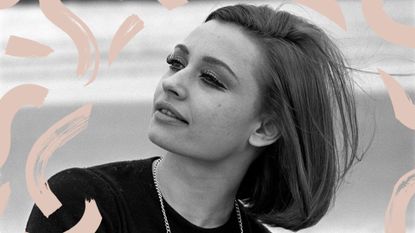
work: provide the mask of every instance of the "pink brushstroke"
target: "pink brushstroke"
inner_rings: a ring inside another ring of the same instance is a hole
[[[83,75],[89,67],[92,61],[92,57],[90,49],[90,43],[95,51],[94,56],[95,60],[95,64],[92,75],[90,79],[85,85],[92,83],[96,78],[98,72],[100,61],[99,50],[96,39],[88,27],[81,19],[66,8],[63,3],[59,0],[39,0],[41,10],[45,15],[48,19],[60,28],[69,35],[74,42],[77,48],[78,52],[78,62],[77,75]]]
[[[372,29],[381,37],[389,42],[411,48],[415,48],[415,27],[413,27],[398,23],[385,13],[383,9],[383,0],[362,0],[362,9],[367,22]]]
[[[406,217],[407,207],[411,199],[415,193],[415,169],[408,172],[399,179],[396,183],[388,205],[387,209],[385,213],[385,233],[405,233],[405,229],[406,227],[405,223]]]
[[[73,227],[67,231],[64,232],[66,233],[95,233],[97,230],[102,220],[102,218],[95,201],[93,200],[89,201],[85,200],[85,210],[83,215],[80,221]]]
[[[389,96],[391,100],[396,119],[404,125],[410,129],[415,130],[415,107],[410,97],[406,94],[404,89],[400,85],[397,81],[395,81],[392,77],[382,70],[378,69],[380,76],[388,90]]]
[[[1,0],[0,3],[0,9],[4,9],[9,8],[13,6],[19,2],[21,0]]]
[[[187,4],[189,2],[186,0],[159,0],[160,3],[169,10],[171,10],[177,7]]]
[[[10,36],[6,47],[5,54],[13,56],[24,57],[44,57],[49,55],[54,50],[49,47],[38,42],[24,38],[11,35],[13,36]]]
[[[334,22],[344,30],[346,31],[347,27],[345,19],[341,9],[339,5],[336,0],[296,0],[296,2],[309,7],[317,11],[328,18],[332,21]]]
[[[114,36],[110,47],[109,56],[109,64],[110,64],[115,60],[119,53],[122,49],[138,32],[144,28],[144,22],[136,15],[131,15],[125,20],[119,28]]]
[[[36,141],[31,150],[27,159],[26,166],[26,178],[27,188],[30,195],[43,214],[47,217],[61,207],[61,203],[49,188],[47,181],[44,177],[44,173],[48,160],[56,150],[85,129],[93,106],[89,104],[78,109],[60,120],[51,127]],[[40,174],[38,177],[35,173],[34,175],[37,162],[41,163]],[[40,182],[36,182],[37,179]]]
[[[26,105],[32,105],[38,107],[42,106],[45,98],[47,96],[48,90],[41,86],[30,84],[25,84],[16,87],[7,92],[0,100],[0,146],[0,169],[7,160],[10,151],[11,135],[11,126],[15,115],[19,109]],[[7,183],[0,186],[0,216],[2,215],[7,205],[11,191],[10,185],[11,184]]]
[[[11,192],[10,183],[8,182],[0,186],[0,216],[2,216],[7,205]]]
[[[7,92],[0,100],[0,141],[0,167],[2,167],[6,161],[10,150],[11,136],[11,125],[15,115],[19,109],[26,105],[29,105],[37,107],[43,106],[44,100],[48,93],[48,89],[38,85],[30,84],[25,84],[16,87]]]

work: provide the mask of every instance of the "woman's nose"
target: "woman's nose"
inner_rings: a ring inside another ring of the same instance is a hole
[[[171,76],[167,77],[165,77],[162,81],[162,87],[165,92],[172,97],[179,99],[183,99],[186,98],[187,94],[188,94],[187,91],[185,82],[183,74],[178,74],[181,72],[178,72]]]

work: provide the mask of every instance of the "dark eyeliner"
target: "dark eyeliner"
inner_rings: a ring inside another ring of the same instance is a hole
[[[170,65],[170,69],[174,71],[177,71],[184,68],[186,66],[186,62],[180,57],[176,56],[172,54],[169,54],[166,59],[166,62]],[[173,65],[178,64],[183,67],[176,67]]]
[[[218,79],[216,74],[208,70],[202,70],[202,76],[206,76],[210,77],[210,81],[209,81],[205,79],[204,78],[204,82],[216,88],[225,89],[226,89],[225,85],[221,82]]]

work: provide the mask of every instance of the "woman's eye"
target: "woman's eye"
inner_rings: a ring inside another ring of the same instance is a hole
[[[174,71],[177,71],[183,69],[185,67],[184,63],[181,58],[173,56],[174,55],[170,55],[168,56],[167,57],[166,62],[170,65],[170,69]]]
[[[207,71],[203,71],[201,77],[203,77],[203,81],[209,85],[214,87],[217,88],[222,89],[226,89],[226,88],[215,76],[215,74],[211,74],[213,73]]]

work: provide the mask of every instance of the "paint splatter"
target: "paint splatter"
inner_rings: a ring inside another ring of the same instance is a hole
[[[0,216],[2,216],[7,205],[11,192],[10,183],[8,182],[0,186]]]
[[[48,160],[56,150],[81,132],[86,128],[91,111],[92,105],[88,104],[78,109],[60,120],[51,127],[36,141],[31,150],[27,159],[26,166],[26,176],[27,188],[30,195],[43,214],[47,217],[63,205],[61,203],[50,189],[44,176],[44,173]],[[37,169],[35,169],[37,163],[41,163],[40,175],[34,174]]]
[[[296,0],[296,2],[309,7],[317,11],[328,18],[335,23],[344,30],[346,31],[347,29],[346,21],[339,5],[336,0]]]
[[[189,2],[186,0],[159,0],[160,3],[169,10],[171,10],[180,6],[187,4]]]
[[[7,92],[0,100],[0,146],[0,169],[7,160],[10,151],[11,137],[11,126],[15,115],[23,106],[28,105],[39,107],[43,105],[44,100],[49,90],[41,86],[30,84],[24,84],[16,87]],[[10,184],[7,183],[0,186],[0,216],[3,214],[8,202],[11,192]]]
[[[124,21],[117,31],[114,36],[110,47],[109,56],[109,64],[110,64],[115,60],[119,53],[122,49],[139,31],[143,29],[144,25],[144,22],[136,15],[131,15]]]
[[[383,0],[362,0],[362,9],[366,20],[370,27],[380,36],[384,39],[390,42],[407,47],[411,48],[415,48],[415,27],[413,27],[398,23],[385,13],[383,9]]]
[[[18,110],[27,105],[38,107],[43,106],[44,100],[48,93],[48,89],[38,85],[30,84],[25,84],[16,87],[7,92],[0,100],[0,130],[0,139],[0,166],[1,168],[7,159],[10,150],[11,136],[11,127],[14,117]]]
[[[11,35],[13,36],[10,36],[6,47],[5,54],[13,56],[22,57],[44,57],[49,55],[54,50],[49,47],[38,42],[24,38]]]
[[[94,58],[95,64],[92,75],[90,79],[85,85],[92,83],[96,78],[98,72],[100,61],[100,54],[96,39],[86,24],[78,17],[66,8],[63,3],[59,0],[39,0],[41,10],[44,14],[49,20],[68,34],[75,44],[77,48],[78,52],[78,62],[77,75],[83,75],[87,71],[92,61],[92,58],[90,46],[94,47]]]
[[[392,77],[382,70],[378,69],[381,77],[388,90],[389,96],[391,100],[396,119],[400,121],[404,125],[410,129],[415,130],[415,107],[410,97],[406,94],[404,89],[400,85],[397,81],[395,81]]]
[[[415,169],[408,172],[402,176],[394,186],[394,189],[391,196],[387,209],[385,213],[385,233],[405,233],[406,224],[405,226],[407,207],[411,199],[415,193],[415,179],[412,178],[415,176]]]
[[[95,233],[97,230],[102,220],[102,217],[97,206],[95,201],[93,199],[90,201],[85,200],[85,210],[83,215],[80,221],[73,227],[67,231],[64,232],[67,233]]]
[[[0,3],[0,9],[4,9],[9,8],[13,6],[19,2],[21,0],[1,0]]]

